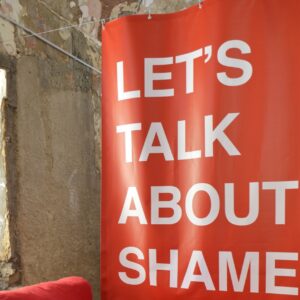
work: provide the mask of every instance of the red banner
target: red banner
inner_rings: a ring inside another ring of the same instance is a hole
[[[300,159],[300,86],[299,82],[300,58],[300,0],[206,0],[201,9],[198,5],[175,14],[125,17],[106,24],[103,33],[103,166],[101,250],[102,300],[171,300],[176,299],[219,300],[270,300],[299,299],[300,275],[299,252],[300,248],[299,191]]]

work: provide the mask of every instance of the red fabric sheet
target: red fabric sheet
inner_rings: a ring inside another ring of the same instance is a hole
[[[26,287],[11,291],[0,292],[0,300],[92,300],[92,293],[91,288],[88,282],[83,279],[79,277],[69,277],[56,281],[52,282],[42,283],[37,285]]]

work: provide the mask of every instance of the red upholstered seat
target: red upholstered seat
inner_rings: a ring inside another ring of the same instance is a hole
[[[78,277],[69,277],[57,281],[44,283],[39,284],[22,288],[12,291],[4,291],[0,292],[0,300],[92,300],[92,292],[89,283],[82,278]]]

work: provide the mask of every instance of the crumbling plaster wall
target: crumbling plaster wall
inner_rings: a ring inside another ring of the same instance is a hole
[[[0,288],[4,289],[17,285],[26,285],[73,275],[83,276],[93,285],[95,298],[99,300],[99,236],[100,162],[100,76],[96,73],[33,37],[25,37],[26,33],[0,18],[0,67],[8,69],[8,95],[4,107],[6,123],[5,135],[8,188],[8,206],[10,233],[10,243],[6,259],[0,262]],[[0,0],[0,12],[36,32],[42,32],[55,28],[88,22],[101,17],[101,4],[99,0],[77,0],[71,1],[49,0]],[[100,43],[98,37],[99,23],[89,23],[80,27],[43,34],[46,38],[100,70]]]

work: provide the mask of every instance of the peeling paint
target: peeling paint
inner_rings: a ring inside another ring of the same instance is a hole
[[[79,0],[79,7],[82,13],[82,17],[79,20],[79,24],[84,24],[80,27],[84,30],[83,31],[87,33],[94,38],[98,39],[98,31],[100,24],[99,20],[100,20],[102,12],[102,6],[100,1],[96,0]],[[91,21],[96,21],[94,22]]]
[[[5,0],[1,2],[0,9],[1,12],[10,17],[16,21],[19,21],[22,9],[22,7],[20,4],[19,0]]]
[[[69,30],[63,30],[58,32],[61,38],[65,41],[69,39],[70,39],[71,35],[71,31]]]
[[[137,2],[135,2],[128,4],[127,0],[126,2],[123,2],[115,6],[112,10],[110,16],[111,19],[113,19],[117,18],[121,16],[130,15],[137,13],[139,7],[139,3]]]
[[[1,19],[0,20],[0,35],[1,45],[8,54],[14,56],[12,55],[16,55],[17,46],[16,45],[14,38],[14,34],[15,30],[14,26],[7,22]]]
[[[179,11],[199,2],[199,0],[175,0],[171,1],[163,0],[143,0],[140,8],[139,13],[146,13],[150,9],[152,13],[169,13]]]
[[[10,277],[14,275],[15,273],[15,271],[12,263],[0,263],[0,290],[4,290],[8,289],[10,280]]]
[[[2,19],[0,19],[0,40],[2,44],[3,45],[1,45],[8,54],[14,56],[17,54],[17,47],[15,41],[15,28],[11,23],[7,22]],[[5,15],[9,17],[18,22],[20,21],[20,17],[22,9],[22,7],[19,2],[19,0],[5,0],[1,2],[0,3],[0,11]]]
[[[73,1],[71,1],[70,4],[70,8],[72,8],[76,7],[76,3]]]

